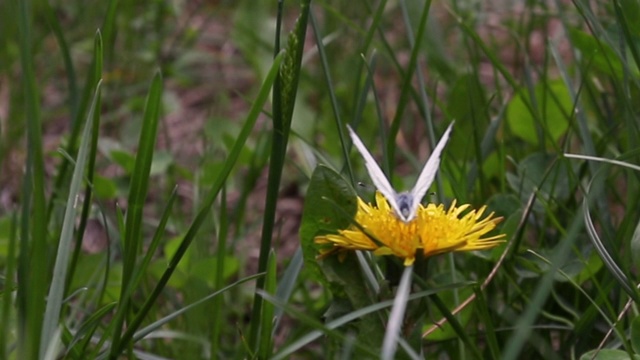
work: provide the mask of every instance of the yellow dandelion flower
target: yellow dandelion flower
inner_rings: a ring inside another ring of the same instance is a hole
[[[321,251],[321,257],[336,250],[362,250],[373,251],[377,255],[393,255],[404,259],[405,267],[413,264],[417,251],[422,251],[426,257],[447,252],[489,249],[505,241],[505,234],[482,238],[486,234],[495,228],[502,218],[495,218],[493,212],[482,219],[487,206],[462,214],[468,209],[469,205],[456,206],[455,200],[446,211],[443,205],[428,204],[427,206],[419,205],[416,216],[411,222],[405,222],[397,217],[382,194],[376,191],[376,206],[371,205],[358,198],[358,208],[354,220],[360,226],[352,225],[347,229],[340,230],[338,234],[330,234],[316,237],[315,242],[319,244],[330,244],[334,247]]]

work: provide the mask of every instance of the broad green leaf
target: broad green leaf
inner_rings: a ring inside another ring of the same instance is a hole
[[[323,281],[323,277],[317,264],[318,247],[314,242],[315,236],[336,232],[349,226],[351,219],[355,214],[357,205],[355,193],[349,184],[337,173],[326,166],[320,165],[315,170],[312,176],[305,199],[300,229],[300,239],[305,261],[317,280]]]
[[[339,305],[339,309],[332,306],[329,312],[325,313],[326,320],[330,321],[355,310],[361,309],[374,304],[375,296],[366,288],[366,281],[363,275],[355,253],[351,251],[341,255],[330,256],[318,261],[334,299]],[[384,325],[379,316],[371,314],[362,317],[357,324],[358,339],[361,343],[377,349],[381,346],[385,331]]]
[[[507,107],[507,122],[514,135],[533,145],[539,144],[539,136],[544,136],[545,144],[556,143],[566,133],[574,106],[572,99],[564,83],[560,80],[553,80],[546,82],[539,82],[534,88],[533,100],[532,95],[522,89],[515,95]],[[534,104],[537,114],[532,114],[526,104],[528,102]]]
[[[112,199],[116,197],[117,191],[117,185],[113,180],[99,175],[95,175],[93,182],[93,193],[97,198],[102,199]]]
[[[334,304],[343,304],[338,308],[331,306],[330,313],[326,313],[328,319],[338,317],[355,309],[359,309],[372,304],[373,299],[372,295],[368,290],[358,262],[354,252],[329,255],[321,260],[317,260],[318,248],[314,241],[315,236],[336,232],[349,226],[356,211],[356,196],[353,190],[341,176],[327,167],[320,165],[315,170],[306,196],[300,233],[305,262],[314,276],[328,287],[334,297]],[[383,338],[384,330],[381,320],[372,314],[362,318],[358,325],[358,337],[360,341],[371,346],[379,347]]]
[[[173,164],[174,160],[173,155],[167,151],[158,151],[153,154],[151,166],[150,171],[150,175],[152,176],[166,173],[169,166]]]
[[[560,268],[564,274],[558,272],[555,277],[557,282],[566,282],[570,280],[580,284],[593,278],[598,271],[602,268],[603,263],[597,252],[591,247],[585,247],[581,249],[582,254],[574,257],[570,257]],[[539,264],[545,271],[549,270],[549,264],[541,261]],[[544,254],[547,259],[550,258],[553,251],[553,249]],[[569,276],[572,279],[567,279],[565,275]]]
[[[209,257],[207,258],[201,259],[194,261],[189,271],[190,275],[198,278],[206,282],[209,286],[214,287],[216,275],[215,269],[217,269],[217,265],[218,259],[214,257]],[[237,274],[240,267],[240,262],[237,257],[227,255],[224,259],[224,267],[222,277],[226,281],[236,274]]]
[[[581,51],[586,62],[592,67],[608,75],[622,80],[624,76],[624,66],[618,54],[606,43],[585,32],[575,29],[569,29],[569,35],[574,46]],[[640,75],[636,67],[632,73],[636,78]]]
[[[95,297],[95,293],[99,291],[100,286],[99,284],[102,280],[106,266],[105,253],[99,253],[97,254],[83,254],[78,260],[75,274],[70,285],[71,291],[85,287],[87,288],[87,292],[86,296],[89,298]],[[108,279],[105,296],[99,306],[118,300],[120,296],[120,285],[122,278],[122,267],[116,266],[109,269]]]
[[[177,236],[167,241],[164,247],[164,254],[166,263],[169,263],[171,259],[175,254],[183,240],[183,236]],[[186,273],[189,269],[191,258],[191,251],[186,251],[181,260],[178,264],[176,268],[177,270],[181,270]]]
[[[598,272],[604,264],[601,257],[598,255],[597,251],[590,251],[585,261],[580,261],[581,265],[579,268],[581,270],[572,278],[576,283],[581,284],[592,279]],[[565,268],[563,270],[570,274],[572,273]]]
[[[634,353],[632,358],[630,358],[629,353],[621,350],[611,349],[596,349],[583,354],[580,358],[580,360],[640,360],[640,355]]]
[[[136,159],[134,155],[128,151],[121,149],[115,149],[110,152],[110,157],[113,161],[119,165],[129,174],[131,174],[134,168]]]

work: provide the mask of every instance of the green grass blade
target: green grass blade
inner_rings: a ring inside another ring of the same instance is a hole
[[[97,150],[100,128],[100,111],[94,111],[91,137],[91,142],[88,159],[87,172],[87,181],[89,185],[85,188],[83,207],[81,213],[72,256],[67,279],[67,289],[69,289],[69,285],[74,277],[81,250],[82,241],[87,224],[92,204],[93,184],[94,179],[97,154]],[[94,37],[94,66],[93,71],[95,79],[100,79],[102,72],[102,40],[99,30]],[[94,109],[101,109],[101,98],[98,98]]]
[[[273,325],[274,305],[268,302],[263,302],[262,316],[259,340],[258,356],[262,359],[270,359],[273,351]],[[265,288],[265,292],[274,295],[277,287],[276,275],[277,277],[277,265],[275,251],[271,250],[270,253],[266,275]]]
[[[225,264],[225,260],[227,256],[227,243],[229,222],[228,215],[226,189],[224,186],[222,190],[220,212],[220,225],[218,233],[218,242],[216,258],[216,263],[214,289],[222,289],[224,280],[223,276]],[[213,322],[210,339],[211,346],[210,353],[214,356],[218,355],[220,350],[221,336],[223,325],[223,307],[224,305],[222,297],[217,297],[212,301],[211,312],[211,318]]]
[[[44,357],[44,352],[53,336],[58,329],[65,291],[66,276],[69,263],[69,257],[72,252],[72,241],[74,237],[74,230],[76,222],[76,215],[81,188],[84,178],[84,173],[90,150],[91,136],[94,123],[94,112],[101,96],[100,82],[96,89],[93,101],[88,116],[82,138],[72,178],[63,221],[61,233],[54,265],[53,274],[48,296],[42,329],[42,337],[40,346],[40,355]]]
[[[116,303],[110,303],[94,311],[82,324],[77,331],[67,347],[71,351],[75,351],[80,356],[86,356],[88,352],[87,349],[91,341],[93,335],[102,324],[101,323],[107,315],[108,316],[117,305]]]
[[[26,119],[28,142],[27,169],[24,182],[25,188],[23,200],[23,212],[20,253],[18,273],[19,283],[17,299],[19,324],[18,335],[18,358],[28,360],[39,358],[41,330],[45,304],[45,297],[49,276],[47,256],[48,241],[47,236],[44,161],[42,138],[42,124],[38,86],[35,75],[32,48],[33,44],[32,31],[32,17],[31,0],[19,1],[16,8],[19,30],[19,41],[22,77],[22,84],[24,88],[25,103],[24,114]]]
[[[103,45],[100,31],[97,31],[94,38],[94,50],[91,68],[86,80],[80,99],[75,101],[72,107],[69,109],[72,117],[71,128],[67,143],[64,150],[73,157],[76,153],[76,149],[83,123],[84,117],[93,95],[98,82],[101,80],[103,67]],[[63,194],[62,189],[66,184],[70,161],[65,157],[58,168],[53,187],[52,195],[49,201],[47,216],[50,217],[59,196]],[[92,172],[88,172],[89,176],[93,176]]]
[[[133,275],[125,296],[127,298],[132,295],[135,289],[139,284],[154,256],[165,234],[165,229],[170,217],[178,192],[177,193],[178,187],[176,186],[172,191],[167,200],[158,224],[151,241],[140,264],[136,268]]]
[[[109,60],[113,58],[114,52],[114,46],[116,33],[115,26],[117,12],[118,6],[118,0],[109,0],[106,15],[102,27],[105,46],[105,51],[107,56]]]
[[[142,248],[142,213],[149,185],[149,178],[161,108],[162,80],[162,75],[158,72],[153,79],[146,102],[142,127],[139,140],[139,145],[129,191],[123,241],[123,270],[120,301],[114,323],[114,335],[112,343],[112,349],[118,349],[119,336],[124,320],[129,308],[129,300],[125,296],[130,282],[134,276],[135,266],[139,252]]]
[[[154,150],[161,109],[162,79],[161,74],[157,73],[153,79],[147,100],[144,113],[143,126],[140,133],[138,152],[134,169],[132,176],[128,199],[128,207],[126,213],[124,241],[124,251],[123,274],[125,288],[133,272],[138,253],[142,245],[142,212],[149,185],[149,176]]]
[[[487,305],[486,299],[482,290],[480,287],[474,287],[474,293],[476,296],[476,302],[478,310],[478,316],[486,328],[485,332],[487,346],[492,359],[500,359],[500,348],[496,333],[494,326],[494,321],[491,317],[488,304]]]
[[[169,219],[173,205],[177,196],[177,186],[170,196],[150,245],[140,265],[135,268],[127,287],[122,297],[126,299],[130,298],[140,282],[148,267],[163,237],[166,225]],[[127,332],[123,335],[119,341],[120,349],[116,349],[116,353],[122,352],[132,338],[133,334],[138,328],[157,300],[167,283],[180,258],[184,253],[178,258],[174,255],[169,266],[158,283],[141,308],[137,310],[135,315],[127,327]]]
[[[301,4],[300,15],[288,38],[287,48],[282,60],[282,66],[274,82],[273,127],[269,170],[267,184],[267,190],[260,243],[260,250],[258,262],[258,272],[265,272],[267,268],[268,258],[271,247],[281,180],[295,102],[297,94],[300,72],[310,8],[309,4],[310,0],[304,0]],[[249,331],[249,344],[255,352],[258,346],[258,339],[263,299],[259,296],[254,296],[251,319],[253,320]],[[260,278],[256,283],[256,290],[264,289],[265,279]]]
[[[71,58],[70,49],[63,32],[58,17],[48,1],[47,2],[43,2],[44,10],[43,12],[47,22],[54,34],[60,47],[61,53],[63,59],[67,80],[69,96],[69,108],[72,114],[75,114],[78,104],[78,95],[77,82],[74,65]]]

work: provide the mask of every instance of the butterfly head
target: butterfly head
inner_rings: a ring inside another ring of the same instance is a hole
[[[412,212],[414,198],[412,194],[408,192],[402,192],[397,195],[396,200],[400,213],[396,215],[398,215],[403,222],[408,222],[413,219],[414,215]]]

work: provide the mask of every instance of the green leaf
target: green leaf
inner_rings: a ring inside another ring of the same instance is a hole
[[[116,197],[117,191],[117,185],[113,180],[99,175],[95,175],[93,182],[93,186],[94,194],[97,198],[102,199],[112,199]]]
[[[604,264],[601,257],[598,255],[597,251],[590,251],[587,258],[584,260],[580,260],[580,272],[574,275],[573,279],[576,283],[581,284],[585,282],[593,279],[593,278],[603,266]],[[566,270],[566,268],[562,270]]]
[[[357,205],[356,194],[348,183],[337,173],[328,167],[321,165],[314,170],[305,199],[300,229],[300,238],[305,262],[317,280],[325,281],[315,259],[318,254],[318,248],[314,241],[315,236],[336,232],[349,226],[351,219],[355,214]]]
[[[106,269],[106,255],[100,254],[83,254],[78,260],[75,275],[70,285],[71,289],[87,288],[87,297],[96,297],[95,293],[99,292],[100,288],[100,277]],[[120,295],[120,286],[122,279],[122,267],[116,266],[109,269],[107,285],[105,291],[106,293],[101,302],[95,305],[101,306],[119,299]]]
[[[201,259],[194,261],[189,271],[190,275],[198,278],[206,282],[209,286],[213,287],[215,282],[216,272],[211,269],[217,269],[218,258],[210,257],[209,258]],[[240,260],[236,257],[228,255],[224,257],[224,267],[222,273],[223,280],[229,280],[233,275],[237,274],[240,268]]]
[[[213,286],[216,274],[212,269],[217,269],[218,259],[213,257],[198,259],[192,257],[191,251],[186,251],[176,269],[176,275],[169,280],[169,285],[179,288],[181,288],[189,276],[194,276],[206,282],[209,286]],[[151,271],[156,278],[160,278],[166,269],[167,265],[175,255],[181,244],[184,240],[184,236],[177,236],[167,241],[163,249],[164,259],[154,262]],[[238,258],[228,255],[224,259],[223,279],[228,279],[239,271],[240,265]]]
[[[355,193],[348,183],[336,172],[327,167],[320,165],[314,171],[305,200],[300,235],[305,262],[314,276],[328,287],[334,297],[334,305],[343,304],[337,312],[336,307],[332,306],[327,314],[329,320],[342,315],[354,309],[359,309],[371,305],[374,298],[367,289],[365,280],[354,252],[331,255],[317,261],[318,248],[314,241],[315,236],[336,232],[349,226],[356,211],[357,203]],[[358,339],[364,343],[379,348],[384,334],[384,327],[379,318],[373,315],[366,315],[358,324]]]
[[[620,57],[609,45],[587,33],[576,29],[569,29],[569,35],[574,46],[582,52],[586,62],[594,68],[608,75],[622,80],[624,76],[624,65]],[[637,68],[632,68],[633,72],[632,74],[636,77],[640,76]]]
[[[553,80],[545,82],[539,82],[534,88],[533,95],[521,90],[516,94],[507,107],[507,122],[514,135],[533,145],[539,145],[539,137],[543,136],[547,145],[555,143],[566,133],[574,106],[572,99],[564,83],[560,80]],[[532,103],[537,114],[533,114],[526,103]]]
[[[135,159],[134,155],[130,152],[126,150],[122,149],[114,149],[109,153],[109,157],[117,164],[121,166],[128,174],[132,174],[135,164]]]
[[[173,155],[167,151],[158,151],[153,154],[153,156],[150,171],[150,175],[152,176],[154,175],[165,174],[170,165],[172,165],[174,160]]]
[[[166,262],[165,265],[170,262],[173,257],[183,241],[184,237],[182,236],[177,236],[167,241],[164,247],[164,254]],[[182,257],[181,261],[177,264],[176,269],[181,270],[186,273],[189,269],[191,257],[191,251],[186,251]]]
[[[609,349],[596,349],[583,354],[580,358],[580,360],[640,360],[640,355],[634,353],[632,358],[630,358],[629,353],[621,350]]]

